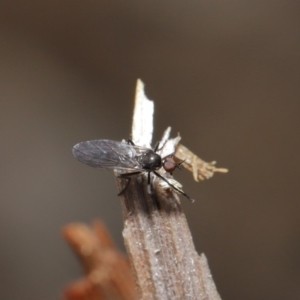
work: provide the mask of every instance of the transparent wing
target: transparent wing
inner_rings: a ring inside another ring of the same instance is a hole
[[[101,168],[105,169],[136,170],[143,170],[142,167],[137,159],[138,155],[148,150],[147,148],[136,146],[131,145],[125,142],[119,142],[108,140],[93,140],[79,143],[74,146],[72,150],[74,157],[80,161],[84,163],[93,167]]]

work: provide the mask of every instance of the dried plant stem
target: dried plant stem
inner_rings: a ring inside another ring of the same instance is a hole
[[[149,195],[146,188],[147,182],[145,176],[134,176],[129,186],[121,198],[124,220],[124,229],[123,234],[130,262],[134,275],[140,299],[148,300],[153,299],[161,300],[168,299],[183,299],[216,300],[220,298],[214,283],[204,253],[200,257],[196,252],[188,225],[177,195],[173,191],[162,189],[155,179],[153,186],[153,194]],[[148,137],[152,135],[152,114],[146,114],[151,107],[143,92],[143,85],[139,80],[138,84],[133,126],[132,138],[138,145],[149,146],[151,142]],[[117,180],[118,188],[122,190],[124,182]]]

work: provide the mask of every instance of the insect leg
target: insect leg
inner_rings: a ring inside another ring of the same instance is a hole
[[[154,151],[155,152],[159,151],[163,149],[167,142],[166,140],[163,145],[161,145],[163,146],[159,148],[160,142],[157,142],[155,146]]]
[[[148,194],[151,194],[152,193],[151,188],[150,177],[150,173],[152,172],[148,172],[148,177],[147,186],[147,190]]]
[[[128,138],[127,143],[134,146],[135,145],[133,141],[130,139],[129,140]]]
[[[160,150],[162,150],[160,149],[162,148],[158,149],[159,145],[159,142],[157,142],[154,149],[154,152],[156,152]]]
[[[136,175],[142,173],[139,171],[135,172],[127,173],[120,174],[115,177],[120,178],[122,178],[127,180],[127,182],[125,186],[118,194],[118,196],[124,193],[128,186],[131,180],[131,177],[130,176]]]
[[[171,187],[178,192],[183,195],[187,198],[192,202],[194,202],[194,199],[190,198],[185,192],[177,188],[173,185],[165,178],[161,175],[155,171],[153,171],[154,174],[164,181]]]

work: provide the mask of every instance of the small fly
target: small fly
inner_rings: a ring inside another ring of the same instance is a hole
[[[176,163],[171,154],[163,158],[156,152],[160,150],[157,145],[154,150],[144,147],[135,145],[130,139],[128,142],[120,142],[109,140],[93,140],[76,144],[73,148],[72,151],[75,158],[84,163],[93,167],[105,169],[113,169],[126,171],[126,173],[119,174],[116,178],[122,178],[128,181],[119,195],[125,191],[131,180],[131,176],[137,175],[143,173],[148,173],[148,193],[151,193],[150,182],[150,173],[154,173],[158,177],[179,193],[183,195],[193,202],[194,200],[189,197],[186,193],[172,184],[164,177],[157,172],[158,170],[162,168],[167,172],[171,174],[176,168],[180,168],[180,163]]]

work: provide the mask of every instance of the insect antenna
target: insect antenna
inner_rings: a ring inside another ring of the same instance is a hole
[[[181,164],[185,162],[186,159],[182,160],[178,163],[175,164],[176,168],[177,168],[181,171],[182,170],[180,166]]]

